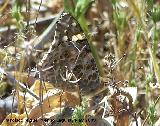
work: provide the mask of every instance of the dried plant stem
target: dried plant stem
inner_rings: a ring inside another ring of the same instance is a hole
[[[145,119],[142,125],[143,126],[145,126],[145,124],[147,121],[149,117],[149,114],[148,114]],[[160,99],[160,97],[159,95],[154,104],[154,108],[156,106]]]

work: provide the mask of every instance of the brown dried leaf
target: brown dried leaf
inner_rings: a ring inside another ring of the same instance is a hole
[[[36,94],[39,95],[39,91],[42,90],[43,90],[43,95],[45,95],[47,91],[52,90],[50,89],[54,89],[53,85],[52,84],[47,82],[43,83],[42,84],[39,80],[35,80],[34,84],[32,85],[30,89]],[[41,86],[40,87],[40,85],[41,85]],[[40,89],[41,88],[43,89]]]
[[[35,80],[36,79],[32,76],[28,75],[28,73],[24,73],[16,71],[14,71],[10,73],[15,77],[15,79],[21,82],[22,83],[24,83],[28,85],[29,86],[33,85],[33,84]]]
[[[75,106],[80,104],[80,98],[70,93],[66,92],[63,93],[59,92],[59,93],[49,96],[45,98],[44,99],[41,107],[39,104],[32,109],[29,114],[29,117],[32,118],[37,118],[41,116],[42,114],[41,110],[43,110],[43,114],[46,113],[51,112],[53,108],[54,109],[58,107],[65,107],[66,105],[68,106],[75,107]]]
[[[63,1],[61,0],[53,0],[55,1],[48,2],[48,6],[53,13],[56,13],[60,11],[60,10],[63,6]]]

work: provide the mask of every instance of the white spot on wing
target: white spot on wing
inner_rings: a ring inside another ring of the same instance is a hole
[[[62,39],[63,41],[67,41],[68,39],[67,35],[66,37],[65,35]]]
[[[72,24],[73,28],[74,27],[77,25],[74,21]]]
[[[80,40],[84,40],[85,39],[85,35],[83,34],[79,34],[72,36],[72,41],[75,41],[73,42]]]

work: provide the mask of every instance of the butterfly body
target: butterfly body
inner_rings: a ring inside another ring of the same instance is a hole
[[[41,67],[42,71],[42,78],[46,81],[52,83],[55,87],[60,88],[67,91],[74,91],[75,89],[75,85],[79,86],[81,92],[84,93],[90,92],[96,90],[99,84],[99,75],[95,61],[91,53],[91,52],[87,39],[86,39],[80,26],[76,21],[70,14],[66,13],[63,12],[60,17],[56,24],[55,34],[54,35],[54,40],[47,53],[40,62],[39,65]]]

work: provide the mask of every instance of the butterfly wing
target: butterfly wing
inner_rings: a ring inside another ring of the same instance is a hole
[[[75,89],[75,85],[73,82],[76,82],[77,79],[78,81],[76,84],[78,84],[82,92],[89,92],[96,89],[99,83],[99,76],[96,64],[90,50],[89,45],[83,34],[83,32],[80,26],[77,22],[70,14],[66,13],[62,13],[59,19],[56,24],[56,26],[54,40],[48,52],[43,58],[39,64],[40,67],[41,65],[42,71],[42,76],[44,80],[54,84],[55,87],[62,88],[62,89],[70,91]],[[69,73],[74,73],[72,74]]]

